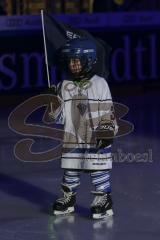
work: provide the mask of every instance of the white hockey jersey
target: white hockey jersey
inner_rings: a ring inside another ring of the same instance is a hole
[[[62,155],[61,162],[61,167],[67,169],[76,169],[95,170],[110,169],[112,168],[111,145],[106,148],[102,150],[96,149],[96,141],[94,131],[98,126],[101,121],[106,119],[110,120],[113,113],[113,109],[112,100],[109,88],[107,83],[105,79],[95,75],[87,82],[87,84],[82,87],[77,86],[73,81],[64,80],[61,86],[61,97],[63,101],[62,111],[61,116],[61,120],[64,125],[65,134],[64,134]]]

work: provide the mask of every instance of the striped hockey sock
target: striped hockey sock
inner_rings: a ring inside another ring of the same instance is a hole
[[[63,180],[63,184],[68,187],[74,192],[76,192],[78,187],[80,184],[80,171],[76,170],[78,171],[74,170],[66,170],[64,171]]]
[[[111,191],[110,178],[110,171],[108,170],[103,170],[99,171],[93,171],[90,173],[91,177],[92,184],[95,186],[95,191],[102,191],[108,193],[112,192]]]

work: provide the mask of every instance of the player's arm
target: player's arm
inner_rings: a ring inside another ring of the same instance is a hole
[[[115,112],[114,109],[114,104],[113,104],[111,95],[109,87],[105,79],[102,79],[101,92],[101,97],[99,105],[99,110],[100,114],[99,119],[100,119],[99,124],[96,130],[97,143],[97,147],[100,148],[104,148],[112,144],[115,136],[118,130],[118,129]]]
[[[61,91],[62,93],[62,83],[60,84],[56,85],[58,86],[53,85],[48,89],[44,93],[48,95],[48,101],[49,101],[47,109],[43,117],[43,122],[47,124],[50,124],[54,122],[56,123],[63,124],[64,121],[62,121],[63,111],[63,101]]]

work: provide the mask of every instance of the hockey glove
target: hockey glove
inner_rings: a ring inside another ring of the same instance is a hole
[[[45,89],[45,94],[54,95],[54,101],[50,102],[48,110],[48,116],[50,120],[50,121],[54,121],[59,113],[60,112],[62,103],[60,98],[56,95],[58,95],[57,91],[57,87],[55,85],[51,85],[51,87],[46,90]]]
[[[96,132],[96,147],[100,149],[104,148],[108,146],[113,143],[114,134],[115,130],[115,127],[113,121],[104,121],[99,123],[101,124],[97,127]]]

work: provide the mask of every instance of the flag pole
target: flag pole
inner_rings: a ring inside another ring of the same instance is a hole
[[[47,54],[46,39],[45,35],[44,20],[44,10],[41,10],[41,17],[42,23],[43,35],[44,45],[45,59],[47,73],[48,85],[49,88],[51,88],[50,78],[49,71],[48,59]]]
[[[44,10],[41,10],[41,17],[42,25],[43,35],[44,45],[45,59],[47,73],[48,87],[49,88],[51,88],[51,85],[49,71],[48,58],[47,54],[46,39],[45,35],[44,20]],[[53,113],[53,105],[51,101],[50,103],[51,113]]]

